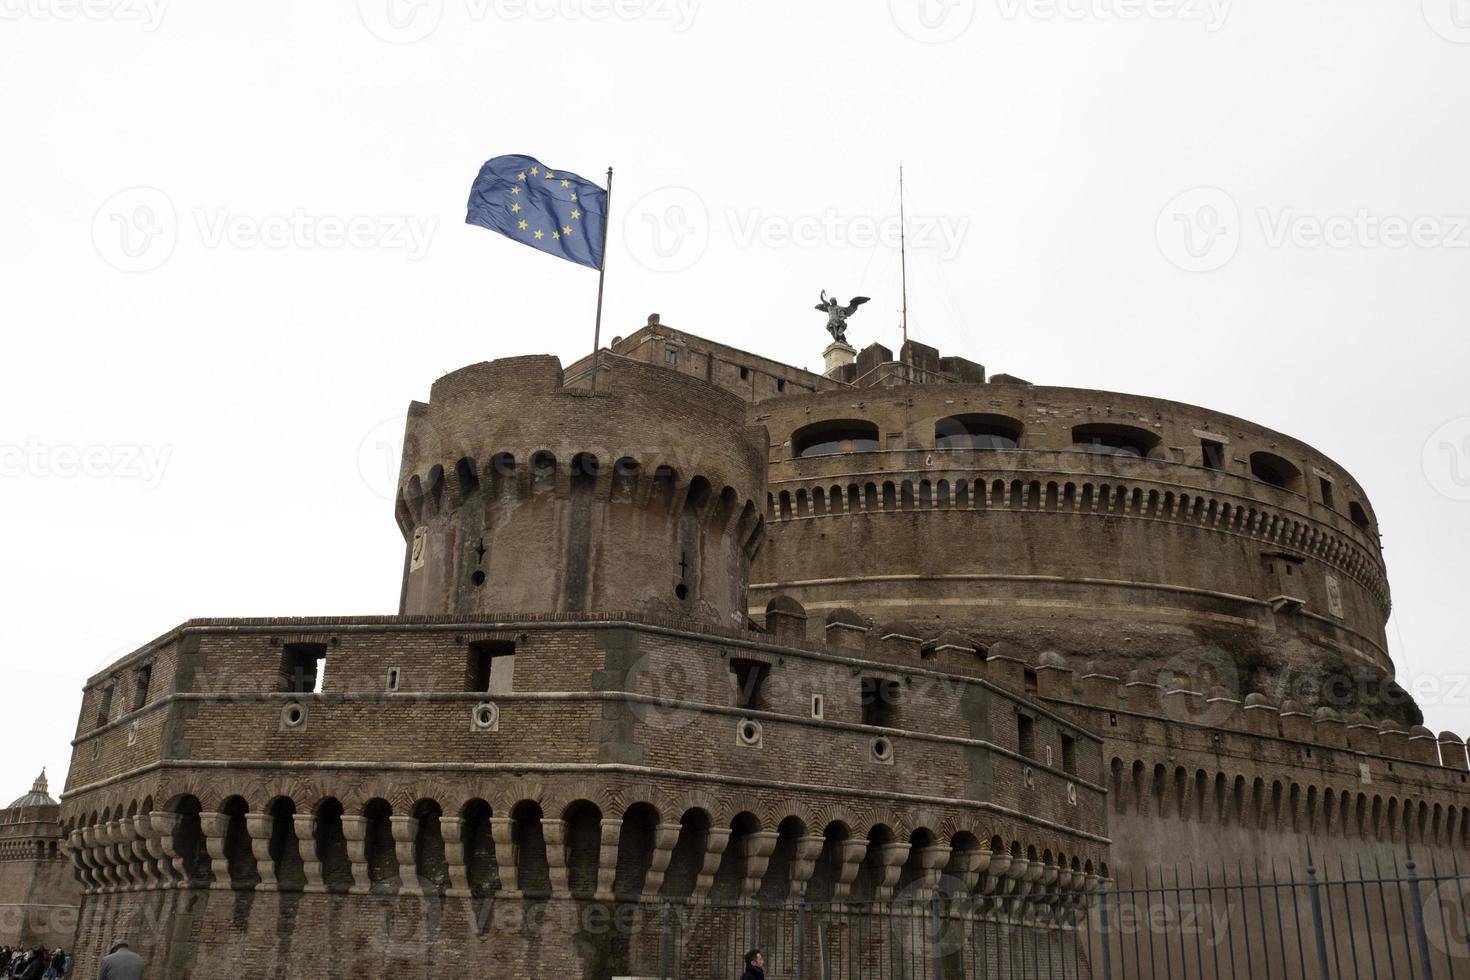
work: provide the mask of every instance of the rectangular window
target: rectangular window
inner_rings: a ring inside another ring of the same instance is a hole
[[[743,366],[739,368],[740,376],[741,380],[748,380],[749,375],[749,371],[748,367]]]
[[[96,726],[100,728],[109,722],[114,694],[114,684],[110,683],[100,690],[98,697],[98,709]]]
[[[896,680],[873,677],[862,677],[860,683],[860,700],[863,724],[881,727],[897,727],[899,698],[899,686]]]
[[[1211,470],[1221,470],[1225,469],[1224,460],[1224,445],[1212,440],[1201,440],[1202,459],[1204,467]]]
[[[492,640],[472,641],[468,646],[467,691],[494,694],[509,694],[513,689],[515,643],[512,641]]]
[[[770,666],[765,662],[736,658],[730,661],[730,669],[733,675],[736,688],[736,707],[748,710],[768,710],[768,693]]]
[[[1320,478],[1320,489],[1323,504],[1330,508],[1335,508],[1333,488],[1332,482],[1325,478]]]
[[[678,353],[676,349],[672,348],[666,348],[665,353],[665,362],[670,365],[677,365],[678,361]]]
[[[282,660],[281,674],[285,690],[289,693],[298,694],[321,693],[325,671],[326,645],[314,643],[285,644]]]
[[[1018,713],[1017,718],[1018,742],[1018,753],[1027,758],[1035,758],[1035,722],[1032,717]]]
[[[1023,672],[1023,680],[1024,690],[1029,694],[1036,694],[1039,689],[1039,681],[1037,672],[1033,669],[1029,668],[1025,668]]]
[[[1075,775],[1077,771],[1076,746],[1076,738],[1066,734],[1062,734],[1061,741],[1062,768],[1066,773]]]
[[[152,664],[147,664],[138,669],[135,676],[134,700],[132,710],[137,710],[143,707],[147,702],[151,682]]]

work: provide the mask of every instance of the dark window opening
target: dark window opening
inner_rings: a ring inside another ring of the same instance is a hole
[[[876,451],[880,448],[878,427],[872,423],[860,420],[832,420],[812,424],[797,430],[792,437],[793,452],[796,457],[808,457],[825,455]]]
[[[1253,478],[1259,482],[1283,489],[1295,491],[1300,487],[1301,473],[1293,464],[1275,454],[1264,452],[1257,452],[1250,455],[1250,469]]]
[[[511,694],[513,687],[515,645],[514,641],[490,640],[472,641],[468,646],[466,690],[494,694]]]
[[[897,726],[899,698],[899,686],[896,680],[871,677],[862,677],[860,683],[860,702],[862,713],[862,724],[867,725],[892,728]]]
[[[107,724],[110,719],[111,710],[114,693],[114,684],[109,684],[101,690],[98,697],[98,710],[96,722],[97,727],[101,727]]]
[[[1009,450],[1018,448],[1021,432],[1021,423],[1008,417],[995,415],[961,415],[938,420],[935,424],[935,449]]]
[[[749,371],[748,367],[741,366],[739,370],[741,380],[747,380],[749,376]]]
[[[1319,483],[1322,501],[1323,504],[1330,508],[1335,508],[1335,503],[1333,487],[1331,481],[1325,478],[1319,478]]]
[[[784,392],[786,383],[784,379],[776,379],[776,390],[779,392]]]
[[[138,669],[135,678],[135,684],[133,710],[138,710],[146,704],[151,684],[152,664],[147,664]]]
[[[737,707],[748,710],[766,710],[769,681],[770,666],[764,662],[739,658],[730,660],[730,668],[736,683],[736,701]]]
[[[1364,508],[1360,503],[1354,501],[1349,504],[1349,516],[1353,523],[1360,528],[1367,530],[1370,526],[1370,520]]]
[[[1076,775],[1077,770],[1076,747],[1076,738],[1064,733],[1061,737],[1061,747],[1062,767],[1065,773]]]
[[[1024,690],[1030,694],[1034,694],[1038,692],[1039,688],[1039,681],[1037,672],[1033,669],[1029,668],[1025,668],[1023,672],[1023,682]]]
[[[1118,717],[1116,713],[1109,713],[1109,723],[1110,727],[1117,727],[1118,723]]]
[[[1074,427],[1072,431],[1073,450],[1096,454],[1135,457],[1146,457],[1159,444],[1159,438],[1149,431],[1129,426],[1110,424],[1088,424]]]
[[[297,694],[321,693],[324,677],[327,645],[315,643],[299,643],[285,645],[282,658],[281,675],[287,692]]]
[[[1203,466],[1211,470],[1225,470],[1224,445],[1216,441],[1201,439],[1201,446]]]
[[[665,362],[670,365],[677,365],[678,361],[678,353],[676,349],[670,348],[666,348],[664,355]]]
[[[1035,758],[1035,722],[1033,718],[1024,714],[1017,714],[1018,752],[1026,758]]]

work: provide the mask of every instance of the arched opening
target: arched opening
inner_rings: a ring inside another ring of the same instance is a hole
[[[456,465],[456,480],[458,485],[460,498],[464,499],[479,491],[479,481],[478,466],[475,460],[469,456],[460,459]]]
[[[363,812],[364,826],[364,854],[368,872],[370,890],[375,894],[391,894],[398,890],[399,869],[391,819],[392,813],[391,805],[381,799],[374,799],[368,803]]]
[[[640,469],[638,461],[628,457],[623,457],[614,464],[612,483],[612,499],[622,502],[631,502],[635,499],[637,484]]]
[[[616,896],[636,899],[641,895],[652,860],[659,815],[651,804],[640,802],[628,808],[624,814],[619,836],[617,863],[613,891]]]
[[[851,889],[854,902],[870,902],[875,899],[878,885],[883,881],[883,846],[894,841],[893,831],[885,824],[876,824],[867,833],[868,846]]]
[[[427,894],[441,894],[447,889],[449,877],[447,860],[441,825],[442,809],[436,801],[426,799],[415,803],[412,814],[417,823],[417,831],[414,844],[415,864],[421,887]]]
[[[572,493],[589,493],[595,488],[600,470],[600,463],[598,458],[595,454],[583,452],[575,455],[572,460],[570,474]]]
[[[703,868],[711,822],[709,814],[704,809],[696,808],[685,812],[681,818],[681,827],[667,871],[663,888],[663,896],[675,900],[687,898],[692,895],[700,872]]]
[[[494,491],[497,496],[510,495],[515,492],[517,477],[516,461],[514,455],[506,452],[501,452],[492,457],[491,464],[491,477]]]
[[[792,872],[799,838],[806,834],[805,825],[799,818],[788,816],[777,826],[778,838],[770,859],[757,896],[758,901],[763,904],[775,904],[784,901],[788,896],[791,886]]]
[[[750,812],[741,812],[731,820],[731,834],[717,870],[711,892],[711,900],[717,903],[733,901],[739,897],[741,883],[745,875],[745,862],[743,838],[760,830],[759,820]]]
[[[269,853],[275,872],[278,889],[284,891],[299,891],[304,887],[305,879],[300,843],[295,827],[296,805],[290,797],[279,797],[268,806],[267,812],[271,819],[271,834]]]
[[[542,821],[544,815],[541,806],[533,801],[523,800],[512,809],[512,840],[517,860],[517,876],[521,891],[529,898],[546,898],[551,894],[550,874]]]
[[[938,419],[935,424],[935,449],[972,450],[1009,450],[1018,448],[1022,429],[1022,422],[1005,416],[990,414],[966,414]]]
[[[533,454],[531,461],[531,483],[533,492],[541,492],[551,489],[554,484],[556,475],[557,461],[554,454],[546,450],[540,450]]]
[[[353,884],[353,872],[342,821],[344,811],[341,803],[333,798],[328,798],[319,805],[316,814],[316,831],[315,835],[316,857],[320,864],[324,886],[328,892],[347,892]]]
[[[221,813],[227,818],[224,851],[228,867],[231,887],[243,890],[255,887],[260,881],[246,820],[248,805],[242,797],[232,796],[221,806]]]
[[[191,795],[186,795],[177,801],[173,810],[180,818],[172,834],[175,852],[183,861],[184,872],[190,887],[207,887],[212,877],[210,861],[204,841],[200,818],[202,807],[199,800]],[[104,811],[103,822],[108,822],[110,815]]]
[[[813,423],[796,430],[792,436],[793,456],[797,458],[846,453],[873,452],[880,449],[879,432],[876,425],[865,420],[837,419]]]
[[[490,821],[492,810],[487,801],[476,799],[467,804],[462,812],[461,841],[465,861],[466,885],[474,898],[485,898],[499,890],[500,886],[497,858]]]
[[[1072,450],[1095,454],[1134,457],[1147,457],[1159,444],[1160,438],[1149,430],[1113,423],[1092,423],[1076,426],[1072,430]]]
[[[842,869],[843,845],[851,836],[850,828],[843,821],[832,821],[823,830],[824,843],[807,888],[807,900],[813,903],[824,903],[832,901]]]
[[[595,804],[585,800],[579,800],[569,805],[562,816],[565,824],[564,839],[568,888],[574,897],[592,897],[596,890],[601,842],[601,812]]]
[[[1300,493],[1302,485],[1302,475],[1300,469],[1285,459],[1273,453],[1258,451],[1251,454],[1249,458],[1251,476],[1257,481],[1274,487]]]
[[[903,893],[921,879],[923,872],[923,851],[936,843],[935,835],[929,829],[921,827],[913,830],[910,835],[910,849],[900,873],[897,885],[897,893]]]

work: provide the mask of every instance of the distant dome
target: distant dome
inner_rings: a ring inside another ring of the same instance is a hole
[[[1049,650],[1042,653],[1038,660],[1038,666],[1044,668],[1055,668],[1066,669],[1068,665],[1065,657],[1056,651]]]
[[[1269,707],[1275,707],[1263,693],[1255,692],[1246,696],[1245,705],[1249,707],[1256,707],[1260,706]]]
[[[57,801],[50,796],[47,778],[44,769],[34,783],[30,792],[11,803],[8,809],[58,805]]]

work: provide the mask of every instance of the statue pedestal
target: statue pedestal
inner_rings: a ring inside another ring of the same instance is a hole
[[[855,363],[857,353],[854,347],[839,341],[831,344],[824,350],[823,355],[825,363],[824,374],[829,377],[837,377],[842,368]]]

